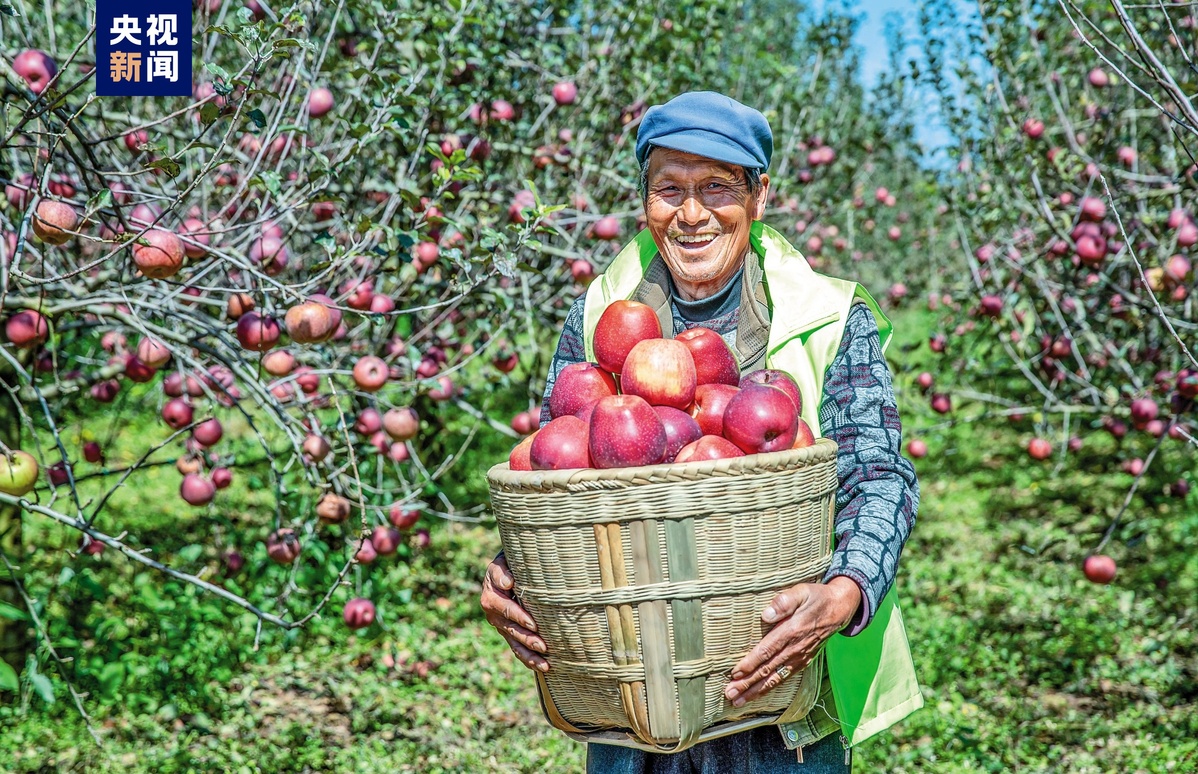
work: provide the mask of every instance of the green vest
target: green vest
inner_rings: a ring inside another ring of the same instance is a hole
[[[837,355],[851,304],[866,303],[877,319],[883,352],[891,339],[892,325],[866,290],[856,283],[817,274],[802,255],[775,230],[756,220],[750,230],[751,247],[759,261],[746,263],[741,308],[742,321],[764,318],[769,338],[754,343],[752,336],[763,337],[764,326],[750,323],[738,329],[737,346],[743,372],[762,367],[782,369],[794,377],[804,398],[802,417],[819,437],[819,407],[825,372]],[[894,587],[882,599],[869,627],[855,636],[832,635],[823,651],[839,724],[848,746],[856,745],[924,706]],[[657,309],[665,334],[674,330],[663,280],[664,263],[647,228],[628,244],[588,289],[584,312],[584,334],[587,360],[594,361],[593,334],[599,317],[610,302],[625,299],[645,300]],[[781,728],[791,747],[823,735],[817,728],[788,710]]]

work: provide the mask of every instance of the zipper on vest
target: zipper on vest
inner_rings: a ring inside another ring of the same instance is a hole
[[[851,750],[849,746],[848,739],[842,734],[840,734],[840,740],[845,752],[845,766],[847,767],[851,766]]]

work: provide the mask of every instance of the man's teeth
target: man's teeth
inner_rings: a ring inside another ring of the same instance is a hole
[[[679,236],[675,237],[675,240],[684,244],[696,244],[708,242],[714,240],[715,235],[708,234],[706,235],[684,236]]]

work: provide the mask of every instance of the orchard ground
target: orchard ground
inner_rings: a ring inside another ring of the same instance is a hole
[[[482,618],[477,599],[483,570],[500,545],[493,524],[436,523],[429,548],[407,547],[352,576],[356,589],[339,590],[326,614],[301,631],[285,632],[266,626],[255,651],[255,617],[114,555],[68,557],[78,536],[31,519],[27,585],[74,636],[54,640],[60,656],[72,657],[83,703],[105,745],[97,749],[60,678],[43,658],[45,678],[26,706],[0,707],[0,758],[11,772],[120,770],[124,772],[243,771],[468,772],[581,770],[585,751],[542,719],[530,675]],[[1184,548],[1198,536],[1198,499],[1180,500],[1147,490],[1137,494],[1110,549],[1120,567],[1111,586],[1092,585],[1082,577],[1080,562],[1108,525],[1132,482],[1129,474],[1103,472],[1115,447],[1109,434],[1094,431],[1064,466],[1030,460],[1025,449],[1031,425],[968,422],[969,407],[959,405],[955,424],[931,412],[914,379],[936,356],[925,346],[929,315],[917,309],[895,312],[899,337],[889,350],[907,435],[926,439],[930,454],[916,461],[923,489],[919,520],[903,555],[900,587],[927,707],[856,750],[857,771],[1187,771],[1198,765],[1198,637],[1191,623],[1198,614],[1198,556]],[[266,524],[270,505],[252,470],[238,469],[216,520],[176,498],[178,474],[166,464],[115,496],[112,509],[159,559],[169,557],[183,569],[217,568],[227,521]],[[484,470],[507,453],[508,439],[483,431],[463,461],[455,502],[485,501]],[[81,433],[109,439],[109,466],[133,459],[139,434],[162,432],[149,409],[142,420],[113,434],[101,411],[79,419]],[[267,563],[260,546],[246,549],[247,568],[224,582],[242,592],[255,582],[284,593],[288,569]],[[379,622],[355,634],[339,618],[343,603],[365,588],[379,606]]]

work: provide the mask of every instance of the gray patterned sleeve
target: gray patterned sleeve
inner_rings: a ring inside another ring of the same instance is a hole
[[[919,487],[913,465],[901,455],[901,428],[890,372],[882,350],[875,318],[863,303],[852,306],[838,355],[826,373],[820,416],[822,434],[838,443],[837,469],[840,482],[835,523],[837,543],[825,580],[841,575],[852,578],[862,590],[863,606],[843,633],[853,637],[869,624],[881,600],[894,582],[901,551],[915,521],[919,500]]]

